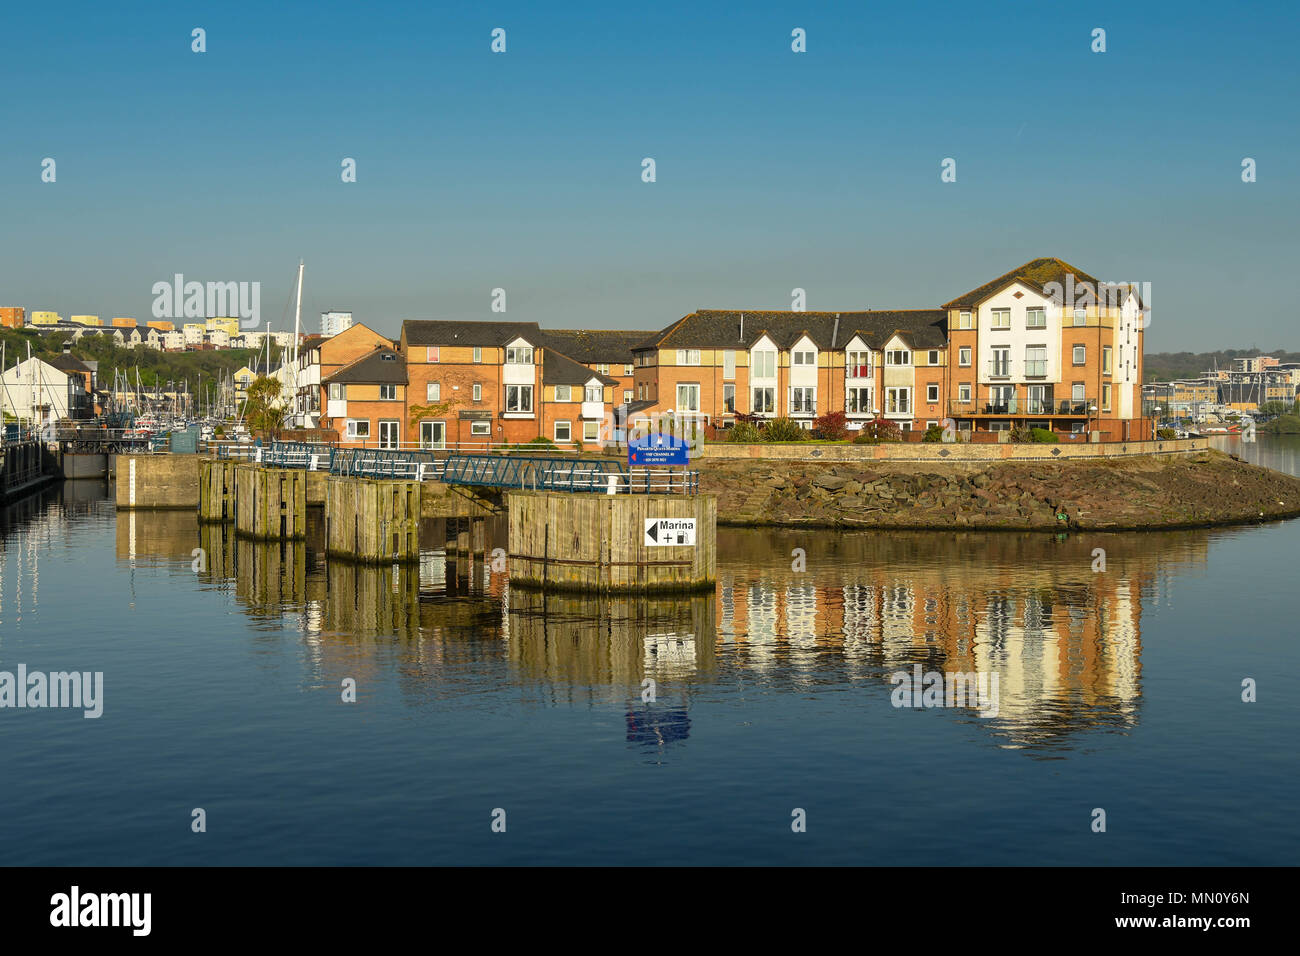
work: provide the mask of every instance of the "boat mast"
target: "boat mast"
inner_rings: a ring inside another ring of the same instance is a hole
[[[294,416],[294,425],[298,424],[297,419],[298,391],[297,387],[298,357],[301,322],[301,298],[304,267],[304,261],[300,259],[297,276],[297,286],[295,316],[294,336],[292,350],[292,359],[293,389],[291,409]]]

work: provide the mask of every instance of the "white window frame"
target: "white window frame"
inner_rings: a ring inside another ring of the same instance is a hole
[[[701,363],[701,351],[698,349],[677,349],[677,366],[699,366]]]
[[[727,414],[735,413],[736,409],[735,403],[736,387],[735,383],[725,383],[723,386],[723,412]]]
[[[600,421],[596,420],[583,420],[583,439],[584,443],[599,441],[599,435]]]
[[[1039,307],[1029,307],[1026,311],[1026,328],[1032,330],[1041,330],[1046,329],[1046,312],[1045,308]],[[1035,315],[1042,320],[1036,323],[1032,320]]]
[[[529,384],[508,384],[506,388],[507,398],[505,410],[507,414],[532,415],[534,406],[533,399],[533,386]],[[517,400],[512,402],[511,397],[513,391]],[[523,401],[526,395],[527,401]],[[512,404],[516,406],[512,408]]]
[[[426,402],[435,402],[440,401],[440,382],[428,382],[426,385]]]
[[[700,408],[700,385],[696,383],[680,383],[676,384],[676,401],[675,410],[679,412],[698,412]]]
[[[472,352],[472,359],[474,363],[482,363],[482,346],[474,346]]]
[[[926,398],[927,404],[937,404],[939,401],[939,385],[935,384],[927,384],[926,389]]]
[[[750,370],[750,379],[776,379],[778,364],[776,350],[768,349],[758,349],[751,352],[751,360],[753,364]],[[766,368],[770,364],[770,371]]]
[[[530,346],[522,346],[520,347],[507,347],[505,364],[514,365],[534,365],[534,349]]]
[[[885,366],[896,367],[911,366],[911,354],[910,350],[904,349],[890,349],[885,352]]]
[[[958,386],[958,402],[964,404],[970,404],[972,401],[972,387],[970,383],[960,383]]]
[[[370,424],[370,419],[345,419],[345,437],[352,440],[367,440],[371,437]],[[357,427],[364,424],[364,432]]]
[[[816,394],[817,390],[815,386],[791,386],[789,390],[789,407],[791,414],[816,415]],[[811,410],[796,409],[796,405],[806,405],[811,404]]]
[[[554,388],[556,402],[572,402],[572,393],[570,385],[556,385]]]
[[[815,366],[817,362],[815,350],[802,349],[792,352],[792,366]]]
[[[1010,318],[1011,312],[1010,308],[995,308],[991,310],[991,330],[1009,330],[1011,327]]]
[[[478,402],[482,400],[482,387],[481,383],[473,383],[472,388],[472,399],[474,402]]]
[[[968,346],[959,347],[959,367],[970,367],[972,362],[972,348]]]
[[[1087,358],[1086,355],[1086,345],[1074,345],[1072,348],[1072,365],[1078,367],[1086,365]]]
[[[874,390],[873,386],[851,386],[846,389],[845,403],[846,413],[850,415],[874,415]],[[862,399],[865,392],[865,401]]]
[[[1087,313],[1086,308],[1075,308],[1073,311],[1073,315],[1072,322],[1074,327],[1082,327],[1086,325]]]
[[[912,394],[912,386],[886,386],[885,414],[897,416],[904,415],[910,416],[913,412]]]
[[[972,312],[968,310],[959,310],[958,328],[962,330],[968,330],[972,328]]]
[[[852,379],[870,379],[873,375],[873,370],[870,350],[856,350],[846,350],[846,377]],[[865,370],[860,372],[857,370]]]
[[[754,414],[772,415],[776,413],[775,393],[776,389],[772,386],[755,386],[751,388],[752,408]],[[759,401],[761,392],[766,401]]]
[[[491,437],[491,422],[487,421],[471,421],[470,433],[472,437]]]
[[[570,442],[572,439],[572,425],[571,421],[565,420],[556,420],[553,426],[553,438],[557,443],[562,442]],[[563,434],[560,433],[563,428]]]

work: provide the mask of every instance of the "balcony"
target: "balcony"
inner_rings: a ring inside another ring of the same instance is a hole
[[[604,406],[603,402],[597,401],[583,401],[581,405],[581,417],[585,420],[599,420],[604,418]]]
[[[871,365],[861,365],[853,364],[846,367],[846,377],[852,379],[873,378],[873,370]]]
[[[999,401],[973,401],[950,400],[949,405],[949,415],[957,417],[1004,416],[1084,417],[1097,414],[1088,410],[1091,405],[1094,409],[1097,405],[1095,398],[1081,401],[1064,400],[1056,401],[1050,396],[1042,399],[1013,396]]]
[[[1010,364],[1009,360],[1005,361],[995,359],[988,362],[988,371],[987,373],[989,378],[1010,378]]]
[[[1026,360],[1025,378],[1043,378],[1047,376],[1047,366],[1048,364],[1046,360]]]
[[[789,404],[789,414],[793,416],[816,416],[816,400],[796,400],[792,399]]]

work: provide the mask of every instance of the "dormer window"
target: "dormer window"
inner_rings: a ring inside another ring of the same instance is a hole
[[[885,354],[885,364],[888,366],[906,366],[911,364],[911,354],[909,350],[887,350]]]
[[[530,347],[508,347],[506,350],[506,364],[512,364],[529,365],[533,364],[533,349]]]
[[[801,350],[792,353],[792,364],[796,366],[811,366],[816,364],[816,353],[813,351]]]

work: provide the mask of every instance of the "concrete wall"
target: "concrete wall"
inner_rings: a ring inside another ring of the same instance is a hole
[[[117,455],[115,491],[116,508],[120,510],[181,509],[196,510],[199,499],[199,464],[202,459],[195,455],[145,454]]]

